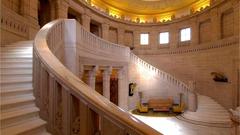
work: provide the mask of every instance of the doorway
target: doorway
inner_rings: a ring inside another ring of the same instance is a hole
[[[48,0],[39,0],[38,3],[39,1],[38,10],[38,22],[40,26],[41,27],[45,25],[46,24],[51,21],[51,11],[50,4]]]

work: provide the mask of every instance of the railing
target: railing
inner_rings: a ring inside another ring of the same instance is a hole
[[[80,27],[80,32],[79,36],[81,36],[76,38],[79,39],[80,39],[80,43],[83,43],[80,45],[88,47],[89,45],[92,48],[100,50],[106,52],[111,52],[112,54],[124,56],[129,56],[130,49],[127,47],[112,43],[108,41],[102,39],[91,33],[87,31],[82,27]]]
[[[189,87],[183,82],[177,79],[173,76],[170,74],[160,70],[157,68],[146,62],[134,54],[132,53],[130,53],[130,60],[135,63],[138,64],[142,65],[145,68],[150,71],[153,71],[155,74],[169,82],[171,84],[178,86],[181,90],[185,91],[189,91]]]
[[[64,38],[66,33],[64,29],[67,22],[64,20],[56,20],[45,25],[38,33],[34,42],[34,59],[33,72],[34,90],[34,94],[36,97],[37,104],[40,109],[40,117],[47,121],[47,128],[49,132],[55,135],[79,135],[77,134],[86,135],[93,135],[97,134],[106,135],[112,135],[116,134],[125,135],[159,135],[160,133],[150,127],[116,106],[100,95],[85,84],[77,77],[70,72],[60,61],[62,61],[62,56],[54,56],[58,53],[57,50],[65,43]]]

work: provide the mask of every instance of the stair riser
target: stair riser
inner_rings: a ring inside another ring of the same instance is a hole
[[[38,112],[31,112],[33,113],[26,114],[12,118],[6,119],[1,121],[2,128],[11,127],[9,126],[14,126],[15,124],[16,123],[23,122],[27,119],[32,119],[30,118],[38,117]]]
[[[5,110],[12,109],[19,106],[23,106],[28,105],[34,103],[34,100],[30,100],[23,102],[19,102],[10,104],[2,105],[1,104],[0,109]]]

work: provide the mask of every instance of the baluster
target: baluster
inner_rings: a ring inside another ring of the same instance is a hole
[[[40,105],[40,117],[45,120],[47,121],[48,120],[48,116],[49,114],[48,115],[49,98],[48,100],[49,94],[48,87],[45,86],[48,86],[48,74],[43,64],[41,64],[40,71],[40,77],[39,75],[40,81],[40,102],[41,100]]]
[[[63,135],[63,123],[62,125],[63,121],[63,107],[62,103],[63,105],[62,96],[62,86],[56,81],[54,81],[54,85],[53,100],[54,98],[53,107],[54,107],[53,114],[53,134],[56,135]]]
[[[62,117],[63,121],[62,119],[62,124],[63,128],[62,129],[63,135],[69,135],[70,133],[70,118],[71,118],[70,114],[71,106],[70,101],[70,97],[69,88],[65,87],[67,86],[62,86],[62,109],[63,107]]]
[[[53,74],[49,74],[48,84],[49,94],[49,114],[47,126],[48,132],[49,130],[52,134],[54,131],[54,114],[55,116],[54,111],[54,107],[55,103],[54,105],[55,99],[54,94],[56,87],[56,82],[54,77]]]

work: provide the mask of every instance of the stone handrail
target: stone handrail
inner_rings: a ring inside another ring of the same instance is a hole
[[[105,98],[93,90],[72,73],[60,62],[64,54],[60,55],[58,51],[65,43],[64,39],[66,32],[64,31],[67,20],[56,20],[45,25],[37,34],[34,43],[34,51],[33,56],[34,60],[33,69],[33,77],[34,93],[37,105],[40,109],[40,117],[47,121],[47,128],[50,133],[55,134],[67,135],[71,134],[78,135],[76,134],[89,135],[98,134],[109,135],[120,134],[133,135],[159,135],[160,133],[150,127],[115,105],[110,102]]]
[[[189,91],[189,89],[188,85],[187,85],[183,82],[178,79],[177,79],[173,76],[170,74],[160,70],[157,68],[148,63],[137,56],[135,54],[131,53],[130,54],[130,60],[135,63],[137,64],[141,64],[142,66],[150,71],[152,71],[158,75],[160,77],[164,79],[170,83],[174,85],[177,85],[181,90],[185,91]]]
[[[126,57],[130,56],[129,55],[130,49],[127,47],[113,43],[110,42],[102,39],[84,29],[83,27],[80,27],[80,32],[77,38],[77,40],[81,40],[79,41],[85,44],[81,44],[81,46],[84,46],[100,50],[101,51],[111,53],[112,55],[116,55]]]

